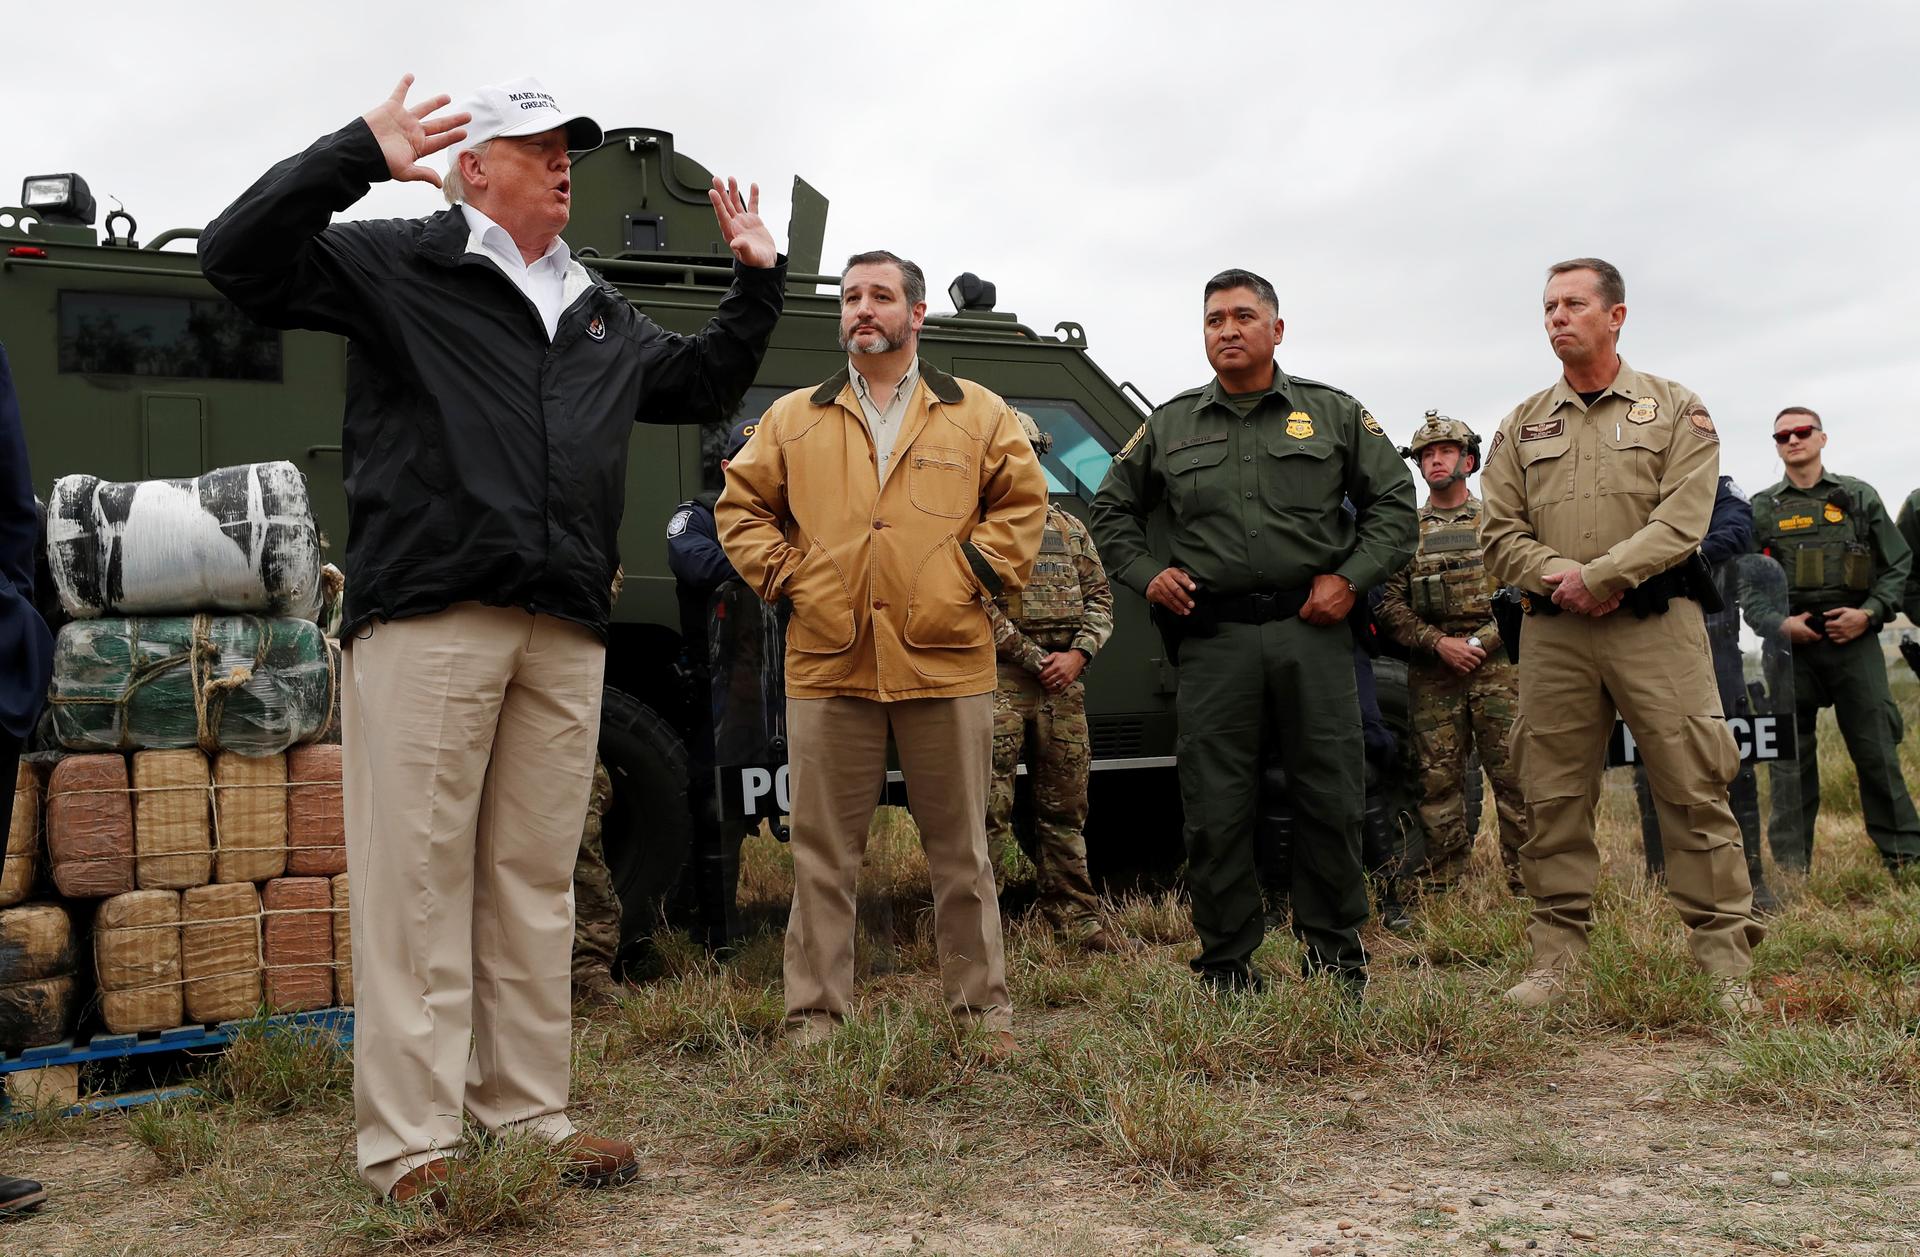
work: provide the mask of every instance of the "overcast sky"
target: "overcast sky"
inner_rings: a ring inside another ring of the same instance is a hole
[[[564,105],[612,126],[662,127],[694,161],[762,183],[763,211],[784,247],[788,189],[798,173],[831,199],[826,258],[886,246],[922,262],[937,293],[963,269],[996,281],[1001,305],[1042,331],[1065,319],[1085,325],[1095,360],[1157,401],[1204,380],[1199,287],[1218,268],[1246,265],[1275,281],[1287,326],[1282,367],[1353,391],[1404,441],[1429,406],[1489,430],[1508,409],[1558,375],[1539,321],[1543,266],[1578,253],[1608,257],[1626,273],[1630,312],[1621,349],[1637,368],[1680,380],[1704,396],[1723,434],[1723,466],[1751,492],[1780,475],[1767,433],[1781,405],[1810,404],[1828,418],[1830,466],[1869,478],[1894,508],[1920,480],[1920,295],[1913,238],[1920,195],[1920,8],[1910,3],[1610,3],[1583,8],[1513,3],[1249,4],[1220,15],[1183,3],[810,5],[801,3],[535,4],[472,0],[456,5],[226,3],[136,8],[7,58],[10,97],[26,104],[0,145],[0,201],[28,174],[75,169],[138,216],[142,235],[205,222],[267,166],[375,104],[408,69],[428,94],[534,73]],[[425,214],[440,205],[432,187],[380,185],[355,215]]]

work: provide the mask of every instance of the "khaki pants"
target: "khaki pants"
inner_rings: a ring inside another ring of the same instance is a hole
[[[1751,890],[1737,825],[1728,806],[1727,787],[1738,768],[1738,752],[1724,721],[1700,608],[1690,600],[1675,600],[1667,613],[1640,620],[1623,609],[1598,619],[1571,614],[1531,617],[1525,622],[1520,662],[1520,711],[1510,742],[1530,813],[1530,836],[1521,850],[1521,873],[1534,902],[1528,933],[1535,968],[1570,966],[1585,950],[1599,863],[1593,816],[1615,712],[1624,718],[1646,763],[1666,848],[1667,890],[1690,932],[1689,945],[1700,968],[1717,976],[1743,976],[1764,930],[1751,916]]]
[[[855,887],[872,816],[885,783],[887,735],[891,729],[931,875],[944,992],[953,1015],[992,1030],[1010,1029],[1011,1017],[995,881],[987,850],[985,815],[991,779],[992,694],[960,698],[918,699],[884,703],[860,698],[788,699],[787,710],[795,887],[785,943],[784,978],[789,1024],[846,1018],[852,1010]]]
[[[571,878],[592,782],[604,661],[603,643],[585,627],[547,616],[468,603],[435,614],[376,624],[346,645],[342,693],[344,778],[356,1011],[354,1084],[360,1175],[381,1194],[416,1165],[457,1150],[465,1111],[487,1130],[526,1129],[556,1141],[569,1134]]]

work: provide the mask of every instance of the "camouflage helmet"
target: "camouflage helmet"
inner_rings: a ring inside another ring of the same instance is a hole
[[[1035,419],[1025,411],[1015,410],[1015,415],[1023,431],[1036,452],[1043,455],[1049,453],[1052,445],[1052,436],[1042,430]]]
[[[1403,457],[1416,460],[1424,448],[1436,444],[1450,442],[1458,444],[1464,453],[1474,456],[1478,460],[1480,439],[1466,423],[1442,415],[1436,410],[1427,410],[1421,425],[1416,431],[1409,445],[1401,451]]]

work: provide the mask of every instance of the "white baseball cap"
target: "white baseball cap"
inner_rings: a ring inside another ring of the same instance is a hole
[[[466,138],[447,150],[449,170],[456,165],[461,151],[493,138],[527,136],[565,127],[568,150],[578,152],[599,147],[603,137],[602,127],[585,115],[568,115],[561,110],[550,93],[533,77],[524,77],[501,84],[482,86],[472,96],[456,102],[453,110],[470,112],[473,118],[465,126]]]

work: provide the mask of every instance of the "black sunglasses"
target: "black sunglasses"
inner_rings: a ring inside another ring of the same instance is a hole
[[[1808,425],[1773,432],[1772,437],[1776,444],[1784,445],[1791,439],[1807,439],[1819,429],[1814,426]]]

